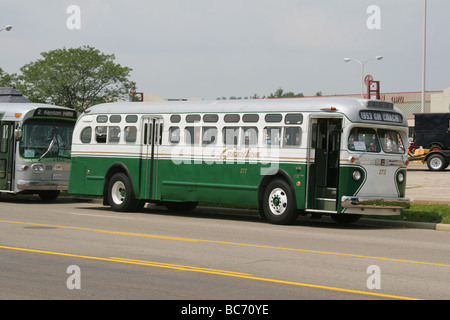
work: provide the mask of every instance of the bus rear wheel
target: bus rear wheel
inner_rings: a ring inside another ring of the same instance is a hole
[[[123,173],[117,173],[113,175],[108,184],[108,202],[111,206],[114,211],[124,212],[129,211],[134,211],[139,207],[140,201],[135,199],[131,182],[127,175]]]
[[[296,208],[295,199],[292,191],[289,185],[284,180],[276,179],[271,182],[264,191],[263,202],[263,209],[264,215],[268,222],[275,224],[292,224],[297,219],[298,215]]]

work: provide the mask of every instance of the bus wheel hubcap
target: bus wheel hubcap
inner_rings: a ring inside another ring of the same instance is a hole
[[[112,199],[116,204],[120,204],[124,201],[125,195],[125,186],[122,181],[117,181],[113,184],[111,192],[112,198]]]
[[[287,196],[283,189],[277,188],[270,193],[268,201],[269,201],[269,207],[271,211],[274,215],[280,215],[284,213],[287,207]]]

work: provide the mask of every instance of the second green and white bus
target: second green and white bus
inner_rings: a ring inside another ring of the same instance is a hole
[[[45,104],[27,103],[0,103],[0,193],[17,194],[37,194],[44,200],[53,200],[58,197],[60,191],[68,189],[70,165],[72,135],[77,117],[76,111],[72,109]]]
[[[404,115],[389,102],[346,98],[299,98],[293,99],[269,99],[186,102],[110,103],[93,106],[79,117],[73,135],[72,158],[69,193],[102,196],[104,204],[116,211],[140,210],[146,202],[162,204],[171,209],[184,210],[192,209],[200,202],[253,206],[257,206],[262,217],[275,224],[289,224],[296,220],[299,214],[329,215],[339,222],[354,222],[364,215],[396,215],[409,206],[409,199],[405,198],[407,163],[407,121]]]

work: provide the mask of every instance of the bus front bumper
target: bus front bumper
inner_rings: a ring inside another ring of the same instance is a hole
[[[379,209],[406,209],[410,208],[410,198],[382,197],[375,197],[353,196],[343,196],[341,199],[341,206],[344,208],[356,208]]]
[[[68,181],[37,181],[23,180],[19,180],[17,183],[17,188],[22,191],[31,190],[67,190],[68,188]]]

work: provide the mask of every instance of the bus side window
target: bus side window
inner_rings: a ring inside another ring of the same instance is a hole
[[[124,131],[125,133],[125,142],[129,143],[133,143],[136,142],[137,132],[137,128],[134,126],[127,126]]]
[[[296,147],[300,146],[301,136],[301,128],[299,127],[285,127],[284,129],[283,146],[288,147]]]
[[[204,146],[216,144],[217,140],[218,131],[216,127],[203,127],[202,141],[202,145]]]
[[[188,145],[198,145],[200,140],[200,127],[185,127],[185,143]]]
[[[258,131],[257,127],[243,127],[243,135],[242,140],[243,138],[242,144],[245,146],[256,146],[258,143]]]
[[[189,123],[196,123],[200,122],[201,118],[201,116],[197,114],[189,114],[191,115],[186,115],[186,122]]]
[[[223,130],[223,143],[226,145],[232,145],[236,146],[238,145],[239,133],[239,127],[224,127]]]
[[[266,114],[265,119],[266,122],[270,123],[274,123],[281,122],[282,118],[282,115],[280,114]]]
[[[98,123],[106,123],[108,120],[108,116],[106,115],[98,115],[96,119]]]
[[[170,127],[169,130],[169,142],[172,144],[178,144],[180,141],[180,128],[178,127]]]
[[[238,114],[226,114],[224,117],[224,121],[227,123],[236,123],[240,121],[240,115]]]
[[[110,122],[113,123],[120,123],[121,121],[121,116],[119,115],[111,115],[110,118]]]
[[[120,127],[116,126],[112,126],[110,127],[109,128],[109,137],[108,142],[111,143],[118,143],[120,139],[120,134],[121,132]]]
[[[257,114],[244,114],[242,120],[247,123],[255,123],[259,121],[259,115]]]
[[[219,118],[217,114],[205,114],[203,117],[203,122],[208,123],[214,123],[218,122],[218,118]]]
[[[170,120],[173,123],[179,123],[181,120],[181,116],[179,115],[171,115]]]
[[[127,115],[125,119],[127,123],[136,123],[138,119],[137,115]]]
[[[85,127],[82,131],[80,137],[81,142],[84,143],[89,143],[91,142],[92,132],[92,128],[90,127]]]
[[[106,143],[107,133],[107,126],[97,126],[95,130],[96,136],[96,142],[99,143]]]
[[[280,140],[281,132],[281,127],[265,127],[264,130],[265,144],[271,146],[280,146],[280,144],[281,138]]]
[[[303,115],[299,113],[297,114],[286,114],[285,119],[285,124],[302,124],[303,120]]]

